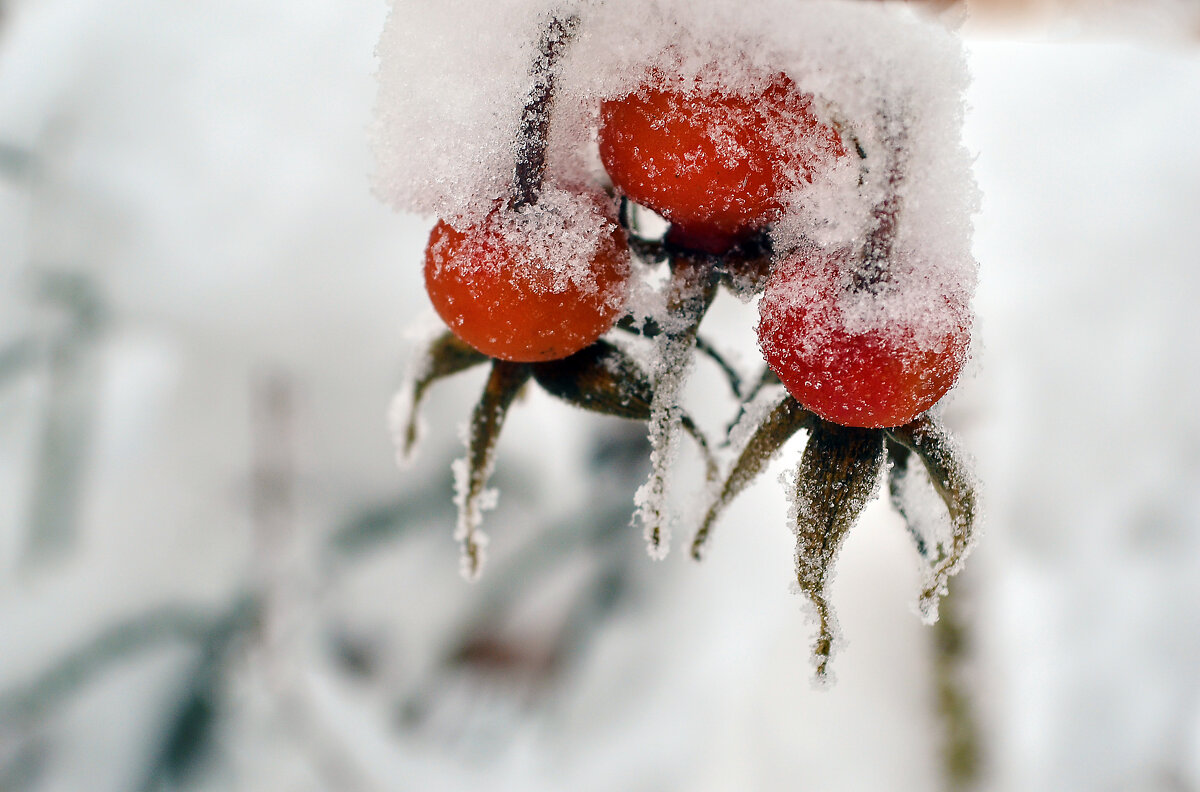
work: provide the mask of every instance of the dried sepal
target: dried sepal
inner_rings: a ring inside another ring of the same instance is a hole
[[[697,334],[694,340],[696,350],[710,359],[722,372],[726,377],[731,390],[736,397],[742,398],[742,389],[743,385],[740,374],[736,369],[716,348],[713,344]],[[617,322],[616,327],[621,330],[653,340],[662,334],[662,328],[652,317],[638,318],[628,315],[623,317]]]
[[[739,372],[716,348],[712,343],[697,334],[695,338],[695,349],[710,359],[724,374],[735,397],[742,399],[743,383]],[[630,315],[625,315],[616,324],[617,329],[650,339],[658,337],[662,332],[660,325],[652,317],[636,318]]]
[[[713,453],[706,436],[687,413],[682,413],[681,422],[682,427],[694,441],[699,449],[704,460],[706,482],[710,484],[716,481],[719,475],[719,465],[716,457]]]
[[[958,572],[974,544],[977,513],[977,500],[974,477],[963,454],[947,428],[927,414],[904,426],[886,430],[890,438],[911,451],[923,462],[933,487],[945,505],[949,516],[953,533],[949,548],[941,547],[930,558],[931,570],[918,602],[922,618],[928,623],[936,621],[939,599],[947,590],[949,578]]]
[[[745,489],[769,463],[787,441],[802,429],[809,427],[818,419],[789,394],[785,394],[774,407],[766,411],[740,451],[737,459],[713,499],[693,539],[690,552],[694,559],[701,560],[716,520],[733,499]]]
[[[888,458],[888,481],[890,500],[892,505],[904,520],[919,556],[925,562],[931,562],[929,544],[914,515],[910,514],[904,496],[903,490],[905,481],[910,471],[909,465],[912,457],[912,451],[889,436],[885,439]]]
[[[635,519],[643,524],[649,554],[656,559],[665,558],[669,545],[670,523],[668,508],[669,463],[674,456],[680,430],[685,428],[684,413],[680,404],[680,396],[691,368],[698,328],[716,293],[717,279],[714,271],[699,261],[681,255],[672,262],[672,275],[667,294],[667,308],[672,321],[656,339],[657,349],[650,417],[648,423],[651,448],[649,478],[635,494]]]
[[[466,344],[449,331],[445,331],[432,341],[422,356],[417,359],[404,383],[393,399],[389,409],[389,422],[399,464],[406,465],[414,454],[420,435],[419,409],[426,391],[434,382],[488,361],[488,357]]]
[[[884,462],[882,430],[844,427],[818,419],[813,422],[809,439],[797,471],[794,509],[796,544],[796,572],[798,589],[813,604],[818,620],[818,636],[813,648],[817,679],[825,680],[837,635],[837,629],[828,595],[830,574],[838,553],[850,529],[876,492]]]
[[[612,343],[602,340],[567,358],[532,365],[533,376],[540,386],[550,394],[580,408],[611,416],[647,422],[652,416],[653,387],[641,367],[624,351]],[[704,459],[707,480],[716,480],[718,465],[707,438],[687,413],[681,411],[680,422],[682,427],[695,441]]]
[[[497,493],[485,487],[494,467],[495,448],[508,409],[531,375],[530,367],[526,364],[495,360],[483,393],[473,412],[467,438],[467,456],[454,462],[454,471],[458,519],[455,536],[461,547],[462,556],[461,571],[468,580],[477,579],[483,564],[483,548],[486,544],[486,537],[479,529],[483,511],[494,507]]]
[[[643,421],[649,418],[653,390],[646,375],[632,358],[612,343],[602,340],[564,359],[538,363],[531,366],[534,378],[542,388],[552,395],[580,408],[612,416]]]

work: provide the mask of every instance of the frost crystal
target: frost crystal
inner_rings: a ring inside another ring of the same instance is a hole
[[[488,479],[494,467],[494,461],[489,459],[489,463],[480,476],[475,476],[469,467],[468,458],[454,460],[452,467],[454,483],[454,501],[458,514],[454,538],[461,546],[460,571],[464,578],[473,582],[478,578],[485,560],[485,550],[489,537],[478,528],[482,522],[483,513],[496,507],[499,495],[496,489],[483,487],[476,483],[478,478]]]

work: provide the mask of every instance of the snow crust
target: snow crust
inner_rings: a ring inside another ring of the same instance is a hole
[[[512,0],[481,6],[460,1],[397,0],[378,49],[380,63],[375,139],[378,193],[398,209],[472,223],[513,195],[516,132],[533,84],[538,34],[554,15],[578,15],[579,25],[557,61],[545,176],[549,184],[599,187],[609,183],[596,152],[601,103],[661,84],[665,74],[675,84],[753,96],[784,74],[811,102],[818,121],[839,131],[846,153],[809,171],[799,161],[780,164],[806,171],[794,174],[781,217],[770,229],[779,262],[795,256],[834,261],[844,284],[870,282],[870,288],[844,289],[838,324],[851,335],[899,330],[919,349],[933,349],[971,322],[968,308],[978,275],[971,251],[971,216],[979,204],[967,152],[961,143],[962,95],[968,81],[961,45],[956,33],[900,4],[780,0],[731,4],[717,0],[673,0],[551,3],[546,0]],[[556,272],[586,273],[591,224],[570,222],[565,198],[546,201],[549,212],[521,212],[510,231]],[[864,253],[888,222],[885,278],[864,277]],[[664,385],[682,375],[673,359],[649,367]],[[800,289],[788,299],[811,304],[812,296]],[[803,146],[803,140],[781,140],[783,151]],[[739,156],[737,141],[727,141],[731,159]],[[803,134],[782,124],[779,136]],[[670,315],[656,310],[656,322],[670,322]]]
[[[614,237],[624,246],[624,238],[604,205],[604,197],[553,188],[543,190],[537,205],[516,211],[492,211],[481,224],[471,225],[466,217],[458,217],[450,224],[462,233],[482,234],[484,255],[432,256],[436,263],[453,259],[453,266],[465,276],[474,269],[489,271],[505,267],[520,268],[519,277],[551,293],[561,293],[574,288],[589,294],[598,290],[596,260],[603,255],[613,256]],[[624,299],[623,289],[613,289],[608,298],[619,305]],[[450,244],[444,236],[438,243]],[[436,254],[440,252],[435,244],[431,249]]]
[[[527,70],[535,55],[536,17],[543,4],[509,0],[481,4],[470,0],[438,0],[434,2],[403,2],[396,0],[377,47],[379,85],[373,134],[377,153],[376,192],[398,209],[424,215],[483,217],[508,188],[512,167],[512,139],[528,87]]]
[[[557,183],[605,184],[595,142],[601,102],[637,91],[652,73],[662,73],[734,93],[759,91],[782,71],[812,100],[820,119],[840,130],[851,152],[797,185],[773,231],[777,250],[807,242],[830,248],[862,246],[874,208],[888,193],[890,174],[899,169],[905,177],[897,188],[904,208],[894,244],[898,284],[888,312],[903,312],[927,292],[952,288],[969,300],[976,271],[970,253],[970,217],[978,201],[960,131],[967,74],[960,44],[955,33],[900,4],[850,2],[771,0],[731,4],[717,0],[674,0],[549,3],[545,0],[511,0],[481,5],[461,0],[396,2],[379,46],[379,89],[374,130],[377,192],[397,209],[426,215],[480,217],[509,195],[513,179],[514,137],[530,87],[538,31],[555,12],[581,17],[574,39],[559,58],[546,176]],[[902,163],[893,153],[897,136],[904,138]],[[909,300],[910,280],[918,295]]]

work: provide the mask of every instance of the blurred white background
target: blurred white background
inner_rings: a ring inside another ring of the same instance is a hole
[[[945,415],[976,457],[987,507],[986,535],[953,590],[950,622],[927,629],[911,611],[920,585],[915,555],[900,521],[883,502],[872,505],[843,552],[833,593],[847,640],[832,691],[812,690],[804,609],[790,592],[792,541],[777,475],[768,475],[732,507],[703,566],[679,553],[656,565],[627,521],[646,450],[639,426],[576,414],[536,393],[514,409],[499,451],[500,509],[488,517],[495,563],[478,587],[457,577],[449,474],[458,432],[482,383],[479,371],[439,385],[425,412],[430,429],[417,468],[396,472],[383,417],[410,350],[404,332],[429,313],[418,266],[430,219],[393,215],[370,196],[367,134],[374,92],[372,50],[387,11],[382,1],[9,0],[0,5],[0,790],[716,790],[1200,790],[1200,327],[1193,313],[1200,291],[1200,11],[1194,2],[1022,4],[1008,15],[983,2],[966,32],[974,80],[965,132],[984,197],[975,240],[981,267],[975,361]],[[728,300],[705,326],[753,370],[752,310]],[[693,396],[701,417],[718,427],[733,405],[709,394],[717,375],[701,366]]]

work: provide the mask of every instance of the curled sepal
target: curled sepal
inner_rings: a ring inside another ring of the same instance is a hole
[[[768,405],[755,411],[753,404],[744,408],[743,423],[752,422],[753,427],[730,471],[715,494],[693,539],[690,552],[694,559],[701,560],[716,520],[733,499],[745,489],[769,463],[787,441],[801,429],[809,427],[818,419],[789,394],[785,395],[772,406]]]
[[[455,536],[461,547],[461,571],[468,580],[476,580],[481,570],[486,537],[479,529],[483,512],[494,507],[497,495],[495,491],[487,489],[486,485],[494,466],[495,447],[508,409],[531,374],[529,365],[495,360],[483,393],[473,412],[467,438],[467,456],[454,462],[455,502],[458,508],[458,519]]]
[[[796,573],[799,590],[813,605],[817,616],[819,633],[813,649],[817,680],[825,681],[837,634],[837,628],[828,596],[830,574],[837,555],[851,527],[876,492],[884,462],[882,430],[844,427],[821,420],[815,420],[797,473],[794,509],[796,544]]]
[[[928,623],[936,621],[940,597],[947,591],[949,578],[960,570],[975,541],[975,525],[977,513],[977,500],[974,477],[962,452],[946,428],[927,414],[906,425],[886,430],[890,438],[911,451],[923,462],[929,479],[945,506],[950,519],[952,534],[947,547],[939,544],[936,553],[929,554],[930,571],[919,600],[921,618]]]
[[[540,386],[550,394],[578,407],[611,416],[649,422],[652,412],[653,388],[641,367],[621,348],[601,340],[565,359],[532,364],[533,376]],[[718,470],[716,461],[706,437],[687,413],[683,412],[680,417],[682,428],[694,439],[704,458],[708,480],[715,480]]]
[[[903,519],[920,558],[927,564],[932,563],[929,541],[917,519],[917,515],[911,513],[906,497],[905,489],[910,473],[910,463],[913,451],[888,436],[885,441],[888,457],[888,481],[890,500],[893,506]]]
[[[415,361],[405,382],[394,397],[389,408],[388,418],[398,462],[402,467],[411,461],[420,435],[419,408],[426,391],[434,382],[485,362],[489,358],[459,339],[451,331],[445,331],[431,342],[423,355]]]

